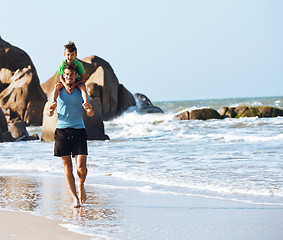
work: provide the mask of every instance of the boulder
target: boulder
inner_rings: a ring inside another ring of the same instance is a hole
[[[5,142],[10,141],[8,142],[14,141],[14,138],[10,135],[12,134],[8,132],[8,125],[4,114],[1,108],[0,109],[0,142]]]
[[[9,128],[9,133],[10,131],[11,135],[15,140],[16,141],[24,141],[35,140],[39,140],[39,136],[36,134],[30,136],[27,130],[26,129],[26,123],[22,120],[21,120],[14,122]]]
[[[88,140],[109,140],[109,136],[105,134],[105,131],[102,116],[101,109],[97,106],[93,100],[91,100],[90,103],[91,103],[95,113],[94,116],[91,117],[87,116],[87,114],[85,110],[83,116],[86,129],[88,138]]]
[[[283,116],[283,110],[278,108],[267,106],[259,106],[258,109],[261,115],[261,117],[274,117]]]
[[[87,134],[88,136],[88,140],[107,140],[110,138],[105,134],[104,127],[104,126],[102,118],[101,110],[95,103],[93,99],[89,102],[92,104],[94,111],[95,112],[93,117],[88,117],[85,111],[83,116]],[[41,136],[41,140],[48,141],[54,141],[54,134],[56,127],[58,118],[57,114],[56,109],[52,117],[47,116],[46,111],[47,107],[47,103],[44,109],[43,118],[43,122]]]
[[[262,118],[269,117],[274,117],[283,116],[283,110],[274,107],[266,106],[253,106],[255,107],[239,106],[241,107],[236,107],[234,110],[237,115],[235,116],[236,118],[245,117],[258,117]]]
[[[47,99],[40,86],[38,75],[30,57],[22,50],[4,41],[0,38],[0,106],[4,111],[9,122],[18,118],[23,120],[29,125],[40,126],[42,123],[42,113],[44,105]]]
[[[226,112],[227,112],[229,108],[227,107],[220,107],[222,108],[218,109],[218,114],[219,112],[220,116],[224,118],[226,116]]]
[[[26,123],[22,120],[17,121],[11,124],[8,130],[8,125],[5,117],[3,112],[0,107],[0,142],[9,142],[25,140],[38,140],[39,138],[37,134],[30,136],[26,129]]]
[[[234,118],[238,115],[237,114],[234,110],[236,109],[233,107],[231,107],[226,111],[225,116],[225,117]]]
[[[188,111],[184,111],[184,112],[178,114],[174,116],[173,120],[189,120],[190,118],[190,113]]]
[[[134,97],[122,84],[119,84],[118,89],[118,107],[117,111],[118,115],[120,115],[128,109],[129,107],[137,105]]]
[[[134,96],[136,100],[138,108],[139,108],[139,112],[144,113],[164,113],[162,109],[158,107],[153,105],[151,101],[143,94],[139,93],[135,93]]]
[[[213,109],[207,108],[202,109],[192,110],[190,113],[190,120],[200,120],[217,119],[223,119],[217,111]]]
[[[0,109],[0,134],[5,132],[8,131],[8,125],[4,114],[1,108]]]

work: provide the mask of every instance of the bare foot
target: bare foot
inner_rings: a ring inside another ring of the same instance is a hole
[[[86,194],[85,190],[84,185],[83,185],[79,187],[79,192],[80,204],[84,204],[86,200]]]
[[[79,199],[75,198],[74,197],[73,204],[73,208],[79,208],[80,207],[80,203]]]

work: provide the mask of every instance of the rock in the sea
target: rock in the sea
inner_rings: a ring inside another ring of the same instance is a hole
[[[281,110],[281,109],[269,106],[254,106],[250,107],[246,106],[241,106],[237,107],[233,107],[227,108],[228,107],[223,107],[219,110],[218,111],[222,116],[231,118],[250,117],[257,117],[261,118],[270,117],[274,117],[283,116],[283,110]],[[221,112],[222,109],[222,112],[225,108],[225,113]]]
[[[8,125],[4,114],[1,108],[0,109],[0,142],[9,142],[14,141],[14,138],[12,137],[10,132],[8,132]]]
[[[39,136],[36,134],[30,136],[27,130],[26,129],[26,124],[23,120],[19,120],[10,125],[9,130],[9,131],[14,139],[16,140],[14,141],[24,141],[35,140],[39,140]]]
[[[38,75],[30,57],[22,50],[6,42],[0,37],[0,106],[6,115],[9,122],[17,119],[21,119],[29,125],[40,126],[42,123],[42,113],[44,105],[47,99],[40,86]]]
[[[187,111],[183,111],[185,112],[182,112],[174,116],[173,120],[189,120],[190,118],[190,113]]]
[[[241,106],[237,107],[223,107],[216,111],[212,109],[201,109],[193,110],[189,113],[186,111],[179,114],[174,117],[174,120],[194,120],[199,119],[197,120],[218,119],[222,119],[226,117],[230,118],[251,117],[258,117],[262,118],[269,117],[274,117],[283,116],[283,110],[282,110],[278,108],[267,106],[250,107],[246,106]]]
[[[190,113],[190,120],[200,120],[217,119],[223,119],[217,111],[213,109],[207,108],[202,109],[192,110]]]
[[[227,112],[229,108],[227,107],[220,107],[222,108],[218,109],[218,114],[219,112],[220,116],[224,118],[226,116],[226,112]]]
[[[150,101],[148,97],[147,97],[143,94],[139,93],[135,93],[134,96],[136,99],[137,105],[139,109],[139,112],[144,113],[164,113],[162,109],[158,107],[153,105],[151,101]]]
[[[6,142],[21,141],[34,140],[38,140],[39,138],[37,134],[30,136],[26,129],[26,123],[22,120],[16,121],[10,125],[9,129],[8,126],[5,116],[0,107],[0,142]]]

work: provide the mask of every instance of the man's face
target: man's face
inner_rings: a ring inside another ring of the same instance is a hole
[[[65,80],[66,84],[68,84],[69,85],[74,83],[76,79],[77,74],[74,70],[66,69],[65,68],[63,76]]]
[[[76,51],[71,52],[67,49],[65,49],[64,55],[68,63],[73,62],[74,62],[74,61],[77,56]]]

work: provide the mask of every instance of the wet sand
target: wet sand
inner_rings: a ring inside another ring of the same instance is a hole
[[[140,189],[129,187],[123,188],[100,184],[86,184],[88,199],[84,207],[77,209],[71,208],[72,201],[63,177],[41,176],[25,176],[0,176],[0,208],[5,209],[10,209],[15,211],[0,211],[0,236],[5,236],[4,240],[17,239],[39,239],[43,240],[48,239],[118,239],[125,240],[129,239],[142,240],[184,239],[201,240],[205,239],[216,240],[236,240],[240,239],[251,240],[279,240],[283,234],[283,206],[275,206],[259,205],[215,199],[166,193],[158,193],[144,187]],[[17,211],[26,211],[54,219],[52,220],[42,217],[33,216],[28,213],[22,213]],[[84,235],[80,236],[59,225],[62,224],[70,230],[91,235],[91,237]],[[98,182],[91,178],[91,182]]]

